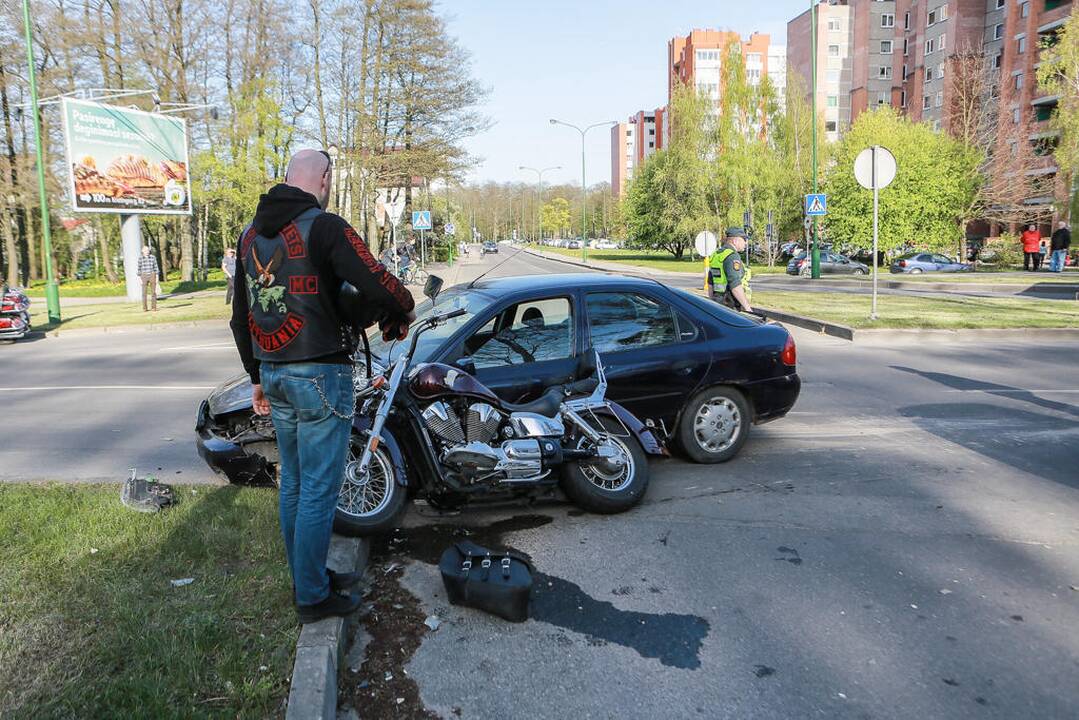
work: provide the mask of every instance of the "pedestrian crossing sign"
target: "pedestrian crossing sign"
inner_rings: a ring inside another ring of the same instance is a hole
[[[826,194],[821,193],[819,194],[807,194],[805,201],[805,214],[808,216],[823,216],[827,214],[827,198]]]
[[[432,230],[431,215],[431,211],[414,211],[412,214],[412,224],[414,230]]]

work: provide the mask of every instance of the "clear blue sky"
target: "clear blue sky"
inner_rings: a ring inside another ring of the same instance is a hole
[[[766,32],[784,46],[786,22],[808,7],[808,0],[476,0],[440,0],[443,13],[449,16],[449,29],[472,54],[475,76],[491,91],[483,110],[495,122],[491,129],[467,142],[467,150],[483,159],[470,178],[475,181],[534,181],[535,174],[518,172],[517,166],[562,166],[562,170],[545,174],[545,182],[580,182],[580,135],[571,129],[548,124],[550,116],[582,126],[605,120],[624,120],[639,109],[652,109],[666,103],[666,64],[667,40],[696,28],[731,29],[746,37],[753,31]],[[587,135],[587,183],[610,180],[610,134],[605,128],[596,128]]]

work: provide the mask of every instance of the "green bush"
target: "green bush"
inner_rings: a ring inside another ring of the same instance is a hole
[[[1005,233],[998,237],[989,239],[980,255],[985,264],[991,264],[1002,270],[1009,269],[1021,266],[1023,261],[1022,247],[1018,235]]]

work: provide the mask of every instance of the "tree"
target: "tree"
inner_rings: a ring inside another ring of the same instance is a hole
[[[570,203],[564,197],[557,197],[543,205],[541,212],[541,225],[544,232],[551,233],[557,236],[563,234],[570,226]]]
[[[826,231],[833,240],[865,248],[872,245],[872,193],[858,185],[852,172],[856,155],[868,146],[879,145],[887,147],[898,160],[898,171],[893,183],[880,192],[879,223],[879,246],[882,251],[895,250],[908,245],[943,251],[954,250],[961,237],[958,221],[969,206],[977,189],[975,168],[980,160],[977,153],[946,134],[933,131],[928,125],[913,123],[889,107],[863,113],[837,146],[834,163],[827,173],[824,190],[829,196],[829,211],[826,221]]]
[[[1049,36],[1041,50],[1041,60],[1038,69],[1038,82],[1046,91],[1059,97],[1057,107],[1051,118],[1051,126],[1061,134],[1055,152],[1056,160],[1065,177],[1071,178],[1074,191],[1075,179],[1079,170],[1079,22],[1073,13],[1062,27],[1054,34]],[[1079,214],[1079,193],[1072,192],[1070,217],[1074,220]]]

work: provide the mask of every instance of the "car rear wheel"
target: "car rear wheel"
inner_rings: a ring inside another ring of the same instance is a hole
[[[914,268],[910,270],[911,275],[912,274],[920,274],[923,272],[922,269],[918,268]]]
[[[854,274],[859,275],[865,275],[867,274],[867,270],[863,268],[859,268],[855,269]]]
[[[699,463],[718,463],[727,461],[734,457],[746,441],[752,419],[749,405],[742,393],[733,387],[718,386],[706,389],[693,397],[684,407],[678,430],[678,436],[681,446],[690,459]]]
[[[355,433],[351,439],[344,479],[335,514],[334,530],[341,534],[351,536],[366,536],[384,533],[392,529],[406,502],[406,490],[398,481],[393,463],[383,447],[376,448],[366,473],[361,476],[359,468],[366,437]]]

